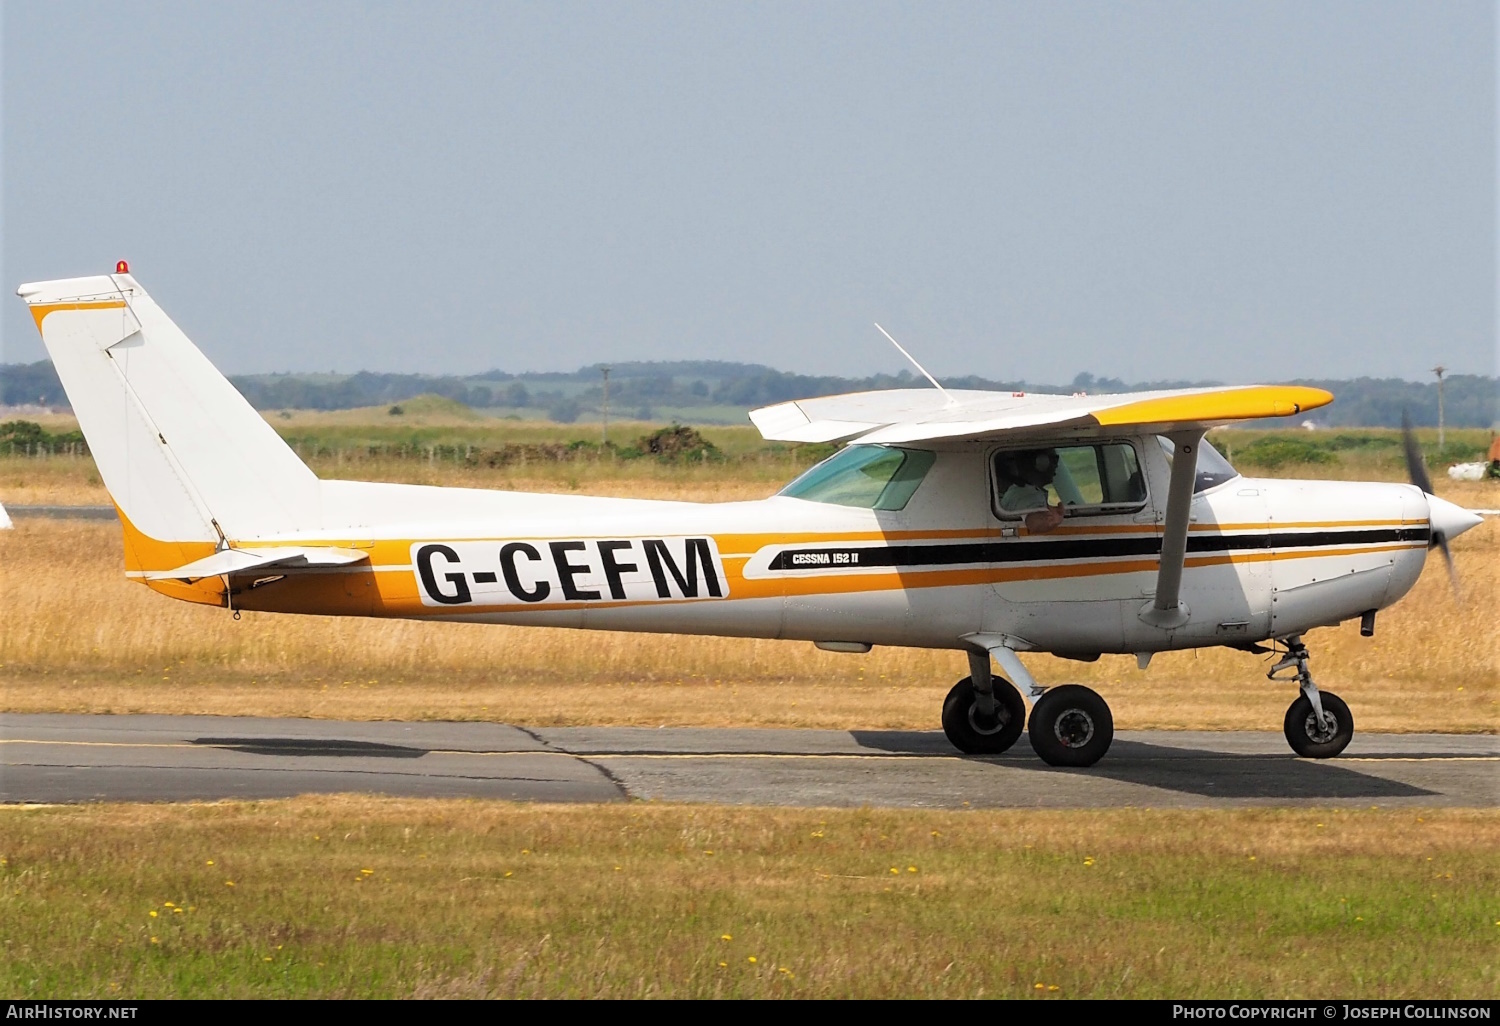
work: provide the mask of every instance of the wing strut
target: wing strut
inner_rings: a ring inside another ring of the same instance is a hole
[[[1199,446],[1205,433],[1202,426],[1166,434],[1173,446],[1173,456],[1157,583],[1154,600],[1140,611],[1140,619],[1148,624],[1169,630],[1183,626],[1189,620],[1190,610],[1180,599],[1180,588],[1185,558]]]

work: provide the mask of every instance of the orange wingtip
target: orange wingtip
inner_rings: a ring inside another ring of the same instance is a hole
[[[1202,423],[1292,416],[1324,406],[1333,401],[1333,395],[1325,390],[1303,386],[1249,386],[1204,393],[1148,399],[1096,412],[1093,418],[1102,426],[1167,423]]]

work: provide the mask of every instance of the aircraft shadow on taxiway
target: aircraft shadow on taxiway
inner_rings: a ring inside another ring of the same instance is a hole
[[[304,756],[416,759],[429,754],[428,750],[414,747],[358,740],[307,738],[224,738],[204,737],[190,740],[192,744],[260,755],[291,757]]]
[[[1042,763],[1032,750],[1025,734],[1012,750],[1004,756],[968,756],[964,758],[1044,773],[1088,774],[1122,782],[1209,797],[1229,799],[1298,799],[1405,798],[1435,795],[1433,791],[1340,766],[1334,762],[1306,760],[1287,754],[1247,754],[1212,752],[1116,739],[1105,758],[1088,769],[1056,768]],[[850,732],[861,746],[886,752],[916,756],[957,755],[939,732],[865,730]]]

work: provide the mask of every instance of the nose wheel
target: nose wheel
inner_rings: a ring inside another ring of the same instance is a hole
[[[1352,740],[1355,725],[1348,705],[1334,693],[1320,690],[1313,681],[1308,665],[1309,653],[1299,636],[1294,635],[1285,639],[1287,653],[1266,676],[1273,680],[1296,680],[1302,692],[1289,708],[1284,719],[1284,734],[1291,748],[1300,756],[1307,758],[1331,758],[1340,754]]]
[[[1284,723],[1285,735],[1292,749],[1299,755],[1306,758],[1330,758],[1338,755],[1346,748],[1353,736],[1354,727],[1352,715],[1347,704],[1334,693],[1321,690],[1320,695],[1323,716],[1319,719],[1308,696],[1302,694],[1289,706]]]

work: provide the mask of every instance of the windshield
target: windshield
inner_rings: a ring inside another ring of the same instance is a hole
[[[1201,492],[1237,477],[1238,473],[1221,453],[1217,450],[1204,438],[1200,443],[1197,457],[1194,493]],[[1170,440],[1161,436],[1157,436],[1169,463],[1173,460],[1174,446]]]
[[[809,470],[782,489],[779,495],[812,501],[893,512],[903,509],[934,462],[935,454],[931,452],[873,445],[851,445]]]

